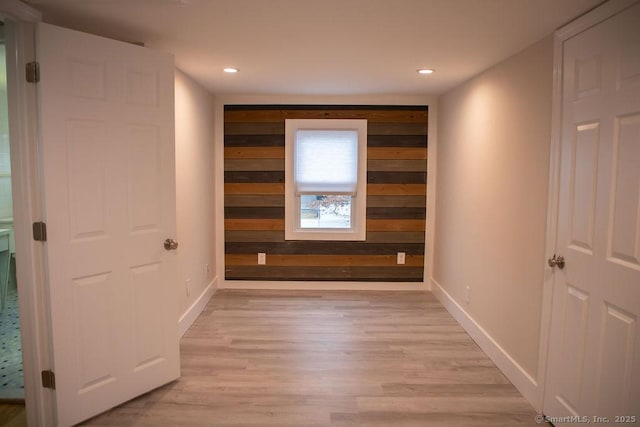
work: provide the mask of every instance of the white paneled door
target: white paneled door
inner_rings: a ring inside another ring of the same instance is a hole
[[[40,23],[38,27],[38,54],[41,76],[39,91],[41,114],[43,187],[48,238],[46,250],[51,316],[58,425],[64,426],[74,424],[179,377],[179,344],[177,324],[176,250],[165,250],[164,239],[175,237],[174,96],[174,66],[172,56],[137,46]]]
[[[630,8],[564,42],[560,198],[558,220],[557,253],[566,259],[564,268],[555,267],[551,333],[544,406],[545,414],[552,417],[585,416],[594,424],[628,423],[633,419],[640,424],[640,227],[640,2]],[[586,420],[581,418],[568,418],[574,422]]]

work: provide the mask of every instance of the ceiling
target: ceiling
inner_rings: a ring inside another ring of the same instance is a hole
[[[436,95],[444,92],[550,34],[556,29],[599,4],[601,0],[263,0],[28,0],[29,4],[43,12],[45,22],[131,42],[143,42],[146,46],[175,54],[176,66],[191,76],[214,94],[313,94],[332,95],[353,94]],[[418,68],[432,68],[437,71],[429,76],[416,74]],[[229,66],[240,68],[238,74],[224,74],[222,69]]]

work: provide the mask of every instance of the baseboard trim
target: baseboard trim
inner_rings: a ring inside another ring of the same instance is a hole
[[[329,281],[259,281],[237,280],[223,280],[219,287],[221,289],[245,289],[268,290],[355,290],[378,291],[426,291],[430,290],[428,286],[425,282],[351,282]]]
[[[541,411],[540,397],[538,382],[532,377],[493,339],[489,333],[485,330],[452,298],[437,281],[431,278],[431,290],[434,295],[447,310],[458,322],[479,346],[489,357],[516,388],[532,405],[536,410]]]
[[[217,278],[210,282],[203,292],[179,319],[179,337],[181,338],[195,321],[204,309],[209,301],[212,297],[217,289]]]

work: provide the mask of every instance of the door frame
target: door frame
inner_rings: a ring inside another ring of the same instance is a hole
[[[554,33],[554,53],[553,86],[551,117],[551,135],[549,169],[549,179],[547,211],[547,224],[545,250],[545,270],[543,288],[538,368],[540,384],[535,408],[544,413],[543,405],[546,388],[546,381],[551,332],[552,300],[555,278],[554,274],[555,270],[549,267],[546,261],[556,253],[557,241],[560,182],[562,123],[563,61],[564,43],[569,39],[621,12],[635,4],[640,0],[609,0],[559,29]]]
[[[0,15],[5,21],[7,29],[7,52],[17,53],[11,58],[7,57],[7,78],[14,90],[8,92],[11,137],[10,142],[12,173],[12,186],[16,251],[16,270],[23,355],[23,366],[26,416],[29,426],[47,426],[55,418],[54,391],[42,387],[40,371],[51,368],[50,337],[46,274],[46,267],[44,263],[44,245],[32,239],[32,223],[42,219],[42,194],[40,188],[40,177],[37,87],[25,81],[24,74],[26,63],[36,60],[35,43],[35,24],[42,20],[41,12],[17,0],[0,0]]]

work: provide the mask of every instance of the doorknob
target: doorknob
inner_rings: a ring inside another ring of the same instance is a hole
[[[548,260],[548,262],[549,266],[553,268],[557,266],[559,269],[563,269],[565,265],[565,260],[563,256],[557,256],[554,253],[553,257]]]
[[[176,240],[169,238],[167,238],[164,242],[164,248],[169,251],[170,250],[176,250],[178,247],[178,243]]]

